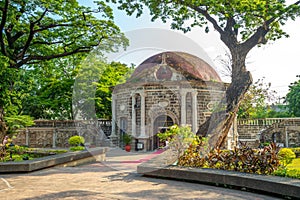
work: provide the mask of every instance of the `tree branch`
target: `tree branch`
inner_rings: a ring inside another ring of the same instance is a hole
[[[72,51],[60,53],[58,54],[48,55],[42,56],[44,55],[33,55],[29,56],[26,58],[22,60],[13,66],[11,67],[16,68],[18,68],[25,64],[34,64],[39,63],[39,61],[49,60],[57,58],[59,58],[71,55],[78,53],[85,53],[91,51],[92,48],[99,45],[100,42],[97,43],[93,45],[88,46],[80,47],[77,48]]]
[[[283,16],[286,13],[295,5],[299,5],[300,3],[300,1],[298,1],[290,5],[285,9],[276,15],[269,19],[264,22],[251,37],[242,44],[241,43],[243,50],[244,48],[246,52],[248,52],[254,47],[258,44],[263,44],[266,42],[266,38],[265,37],[270,30],[270,24],[274,22],[276,20],[280,20]]]
[[[36,21],[32,22],[30,22],[30,31],[26,42],[22,51],[17,55],[17,59],[23,58],[26,52],[30,46],[33,39],[34,35],[36,32],[34,29],[35,24],[39,23],[44,17],[48,11],[48,9],[45,9],[45,10],[42,14]]]
[[[190,5],[188,5],[189,7],[203,15],[213,26],[220,34],[220,35],[224,34],[224,33],[223,29],[219,26],[216,20],[212,17],[211,16],[207,11],[208,10],[204,10],[199,7]]]
[[[2,10],[2,17],[0,25],[0,43],[1,51],[3,55],[7,55],[6,48],[5,49],[5,44],[3,36],[3,31],[6,23],[7,17],[8,8],[9,4],[9,0],[7,0],[4,2],[4,6]]]
[[[66,27],[75,26],[72,24],[50,24],[46,26],[40,26],[43,28],[36,29],[35,32],[40,32],[51,28],[60,27]]]

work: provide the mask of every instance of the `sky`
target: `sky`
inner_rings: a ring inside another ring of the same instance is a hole
[[[300,42],[300,17],[295,21],[288,21],[283,29],[291,36],[288,38],[282,38],[261,47],[256,47],[249,52],[246,64],[247,68],[252,74],[254,81],[264,78],[264,82],[271,83],[271,89],[276,91],[278,97],[284,97],[288,91],[289,84],[297,80],[296,75],[300,74],[299,54]],[[184,32],[171,30],[188,38],[199,45],[203,49],[214,64],[214,67],[221,77],[223,81],[228,82],[228,78],[222,75],[221,71],[222,69],[218,61],[220,57],[225,58],[226,48],[225,46],[221,41],[217,32],[212,29],[209,33],[205,33],[203,28],[198,27],[185,34],[182,33]],[[167,31],[171,31],[169,23],[165,24],[158,20],[154,22],[151,22],[150,17],[147,13],[142,15],[139,19],[132,16],[127,16],[124,11],[120,11],[112,4],[113,11],[114,9],[115,24],[119,26],[122,31],[126,33],[140,29],[151,28],[163,29]],[[156,53],[153,49],[139,54],[136,52],[122,58],[127,62],[132,58],[132,63],[136,64]],[[91,6],[93,1],[89,0],[84,1],[80,0],[81,4]],[[293,2],[292,0],[288,0],[287,2]],[[123,61],[121,57],[119,61]],[[162,49],[157,49],[158,52]]]

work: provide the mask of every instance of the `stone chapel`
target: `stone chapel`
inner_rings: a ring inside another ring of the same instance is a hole
[[[161,145],[156,133],[167,130],[169,126],[176,124],[181,125],[190,125],[193,132],[195,133],[200,125],[209,117],[216,104],[224,97],[227,84],[223,83],[215,70],[210,65],[200,58],[190,54],[182,52],[172,52],[170,51],[157,54],[147,59],[138,66],[126,83],[117,85],[114,89],[112,97],[112,116],[113,120],[112,131],[110,138],[113,142],[118,144],[122,148],[122,135],[126,133],[132,135],[133,139],[132,144],[132,149],[135,150],[149,151],[157,149]],[[237,137],[232,130],[228,137],[227,148],[235,144]]]

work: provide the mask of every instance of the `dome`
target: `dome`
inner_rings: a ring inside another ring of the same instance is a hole
[[[163,52],[150,57],[141,63],[135,70],[130,79],[132,79],[143,76],[148,74],[144,72],[150,71],[156,66],[162,65],[168,66],[179,72],[187,79],[195,79],[205,81],[213,81],[222,82],[221,79],[215,70],[207,63],[203,60],[193,55],[187,53],[181,52]],[[160,69],[156,72],[159,79],[163,79],[168,78],[168,73],[167,68],[163,69]]]

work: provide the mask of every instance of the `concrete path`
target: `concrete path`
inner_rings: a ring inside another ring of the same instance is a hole
[[[145,153],[129,153],[119,149],[111,149],[107,154],[107,158],[105,162],[97,162],[75,167],[56,167],[42,170],[26,174],[10,174],[0,175],[0,199],[29,200],[39,200],[56,199],[60,200],[83,199],[93,200],[94,199],[121,199],[147,199],[151,200],[170,199],[174,200],[179,199],[215,199],[242,200],[247,199],[251,200],[274,199],[277,198],[237,190],[233,190],[217,187],[171,180],[150,178],[141,176],[136,173],[136,166],[140,163],[155,156],[161,152]]]

